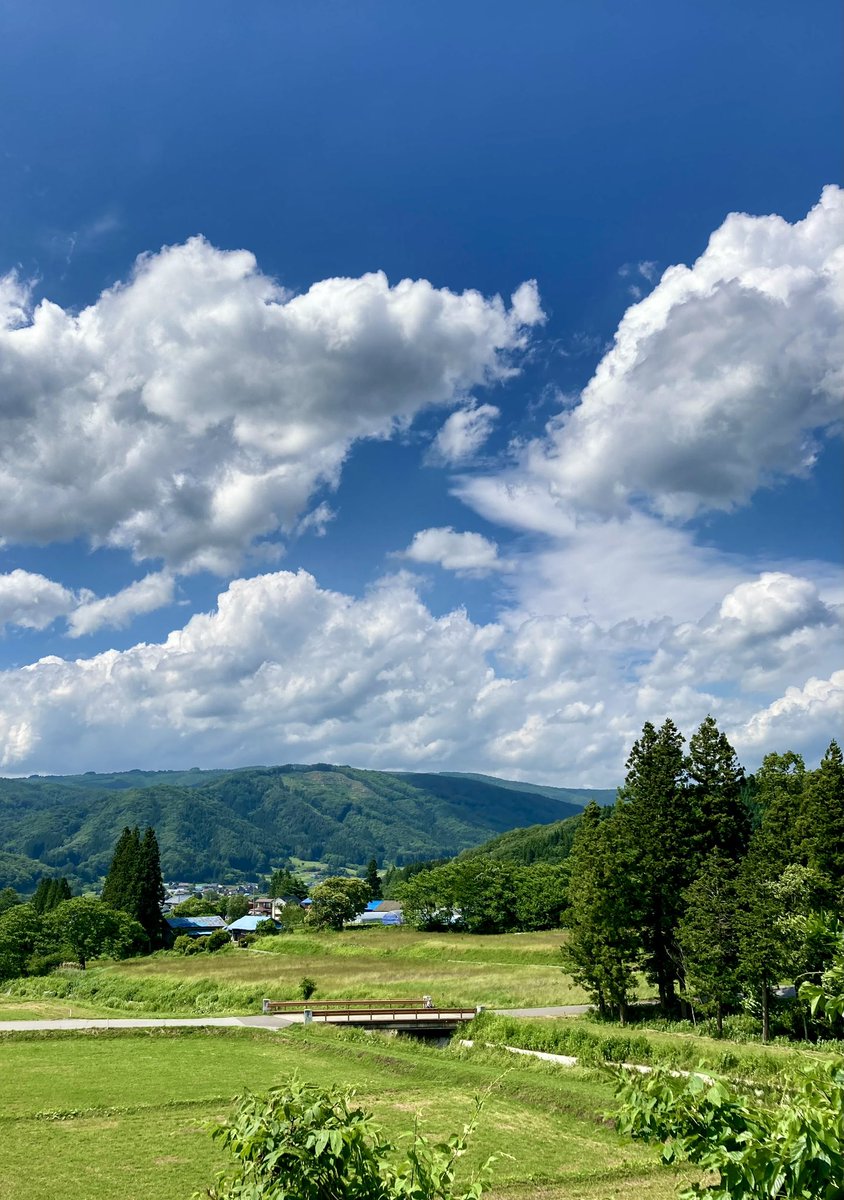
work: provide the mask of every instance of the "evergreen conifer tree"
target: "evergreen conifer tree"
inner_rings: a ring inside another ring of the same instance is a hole
[[[677,1001],[675,986],[681,977],[681,959],[676,939],[678,922],[684,908],[682,894],[694,877],[697,859],[697,831],[694,806],[690,792],[684,785],[683,738],[672,721],[668,718],[658,731],[650,722],[646,723],[628,758],[625,783],[619,794],[618,814],[628,843],[632,850],[641,932],[645,953],[644,964],[649,977],[657,984],[661,1004],[665,1011],[673,1011]]]
[[[47,907],[52,880],[46,876],[42,876],[39,880],[32,898],[32,906],[37,914],[42,914],[48,910]]]
[[[614,1010],[623,1023],[634,983],[634,971],[640,949],[639,937],[634,923],[635,903],[630,858],[617,812],[608,818],[602,818],[599,806],[592,800],[584,811],[578,825],[569,861],[571,868],[566,919],[569,935],[562,950],[564,962],[574,977],[591,995],[603,1016]]]
[[[138,826],[131,828],[127,826],[123,830],[116,845],[109,871],[105,880],[102,893],[102,901],[110,908],[126,912],[136,919],[138,912],[138,887],[141,844]]]
[[[741,864],[736,886],[737,892],[736,922],[739,954],[739,977],[755,994],[761,1006],[763,1043],[768,1041],[770,1029],[770,999],[772,990],[789,971],[789,944],[783,929],[784,910],[781,893],[776,886],[776,873],[766,855],[764,839],[754,836],[748,854]]]
[[[742,799],[745,775],[732,746],[711,716],[707,716],[689,742],[689,751],[685,761],[685,767],[696,812],[698,852],[702,858],[716,849],[736,861],[746,852],[750,834],[750,815]]]
[[[161,910],[165,895],[160,864],[160,852],[154,829],[150,826],[146,829],[140,846],[135,893],[137,897],[136,911],[132,914],[144,929],[153,948],[161,946],[164,941],[164,923]]]
[[[739,999],[739,947],[737,915],[736,863],[722,851],[714,850],[707,858],[684,896],[686,910],[679,924],[678,940],[682,952],[686,987],[690,1000],[704,1011],[715,1014],[719,1037],[723,1032],[724,1010]]]
[[[797,836],[800,842],[801,859],[826,880],[824,899],[840,912],[844,910],[844,760],[838,743],[833,739],[825,753],[818,770],[809,773],[806,780],[801,811],[797,824]]]
[[[753,835],[754,853],[769,863],[772,876],[778,875],[788,866],[800,860],[800,839],[798,830],[805,786],[805,766],[801,756],[792,752],[781,754],[771,753],[766,755],[754,778],[754,802],[761,814],[759,826]]]
[[[377,860],[373,857],[368,863],[365,880],[370,890],[371,900],[377,900],[382,898],[382,884],[381,879],[378,873],[378,867]]]

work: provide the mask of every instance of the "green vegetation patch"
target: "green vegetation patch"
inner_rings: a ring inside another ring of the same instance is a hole
[[[308,1082],[352,1084],[394,1139],[409,1131],[417,1117],[424,1132],[438,1138],[461,1126],[470,1113],[472,1095],[488,1091],[483,1117],[466,1163],[467,1173],[490,1153],[504,1154],[496,1168],[496,1188],[548,1186],[564,1196],[613,1194],[606,1181],[621,1187],[636,1182],[642,1197],[656,1176],[650,1151],[624,1141],[601,1116],[613,1101],[610,1081],[590,1071],[552,1071],[534,1062],[499,1063],[382,1035],[302,1028],[278,1034],[249,1030],[158,1031],[5,1039],[0,1047],[5,1076],[16,1079],[14,1095],[4,1094],[0,1126],[5,1150],[0,1165],[0,1194],[7,1200],[51,1200],[60,1195],[76,1195],[85,1200],[186,1200],[224,1164],[208,1135],[209,1125],[230,1114],[232,1096],[246,1088],[265,1090],[296,1071]],[[34,1145],[38,1147],[38,1172],[32,1170]]]

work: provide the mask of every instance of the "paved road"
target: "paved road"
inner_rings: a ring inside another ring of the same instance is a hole
[[[286,1016],[260,1015],[185,1018],[72,1018],[45,1020],[12,1020],[0,1021],[0,1032],[16,1032],[63,1030],[126,1029],[170,1027],[254,1027],[270,1029],[280,1029],[303,1021],[301,1014],[287,1014]],[[553,1007],[490,1010],[504,1015],[519,1017],[569,1017],[579,1015],[589,1011],[589,1005],[568,1005]]]

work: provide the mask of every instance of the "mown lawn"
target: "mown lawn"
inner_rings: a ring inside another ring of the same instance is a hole
[[[87,1006],[85,1015],[135,1012],[148,1015],[257,1012],[263,996],[279,999],[297,998],[300,979],[307,975],[317,981],[317,997],[365,998],[433,996],[436,1004],[520,1007],[583,1003],[586,997],[561,967],[559,951],[564,931],[479,937],[459,934],[428,935],[401,929],[365,929],[333,934],[295,933],[262,940],[255,949],[230,949],[214,955],[199,954],[187,957],[166,953],[116,964],[94,965],[85,972],[71,972],[5,985],[0,1000],[0,1019],[16,1015],[6,1007],[39,1002],[68,1007]]]
[[[0,1102],[0,1195],[5,1200],[52,1200],[61,1195],[81,1200],[186,1200],[209,1183],[224,1163],[207,1130],[230,1111],[233,1095],[245,1088],[265,1089],[297,1071],[304,1079],[326,1085],[337,1081],[357,1087],[360,1103],[374,1111],[393,1137],[409,1132],[417,1117],[424,1132],[437,1136],[459,1129],[470,1114],[473,1095],[488,1092],[466,1171],[492,1152],[502,1156],[496,1166],[494,1195],[513,1200],[539,1195],[547,1200],[664,1200],[673,1195],[680,1175],[656,1164],[654,1152],[619,1137],[601,1114],[612,1105],[611,1081],[598,1072],[554,1069],[525,1059],[508,1062],[376,1035],[351,1035],[333,1029],[297,1029],[279,1034],[255,1030],[166,1031],[46,1036],[11,1034],[0,1037],[0,1066],[5,1084]]]

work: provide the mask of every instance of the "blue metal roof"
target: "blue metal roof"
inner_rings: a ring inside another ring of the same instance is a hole
[[[210,932],[216,929],[225,928],[225,923],[221,917],[216,915],[204,915],[200,916],[174,917],[166,917],[167,925],[174,931],[178,930]]]
[[[228,925],[227,929],[232,930],[248,932],[255,932],[259,923],[272,919],[267,916],[260,914],[250,914],[242,917]]]

